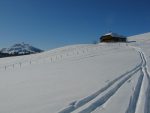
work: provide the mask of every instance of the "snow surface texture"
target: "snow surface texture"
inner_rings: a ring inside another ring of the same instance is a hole
[[[74,45],[68,46],[37,54],[34,54],[26,56],[22,56],[6,58],[1,58],[0,61],[0,101],[0,113],[150,113],[150,76],[149,72],[150,60],[150,33],[129,37],[129,41],[133,43],[112,43],[88,44]]]

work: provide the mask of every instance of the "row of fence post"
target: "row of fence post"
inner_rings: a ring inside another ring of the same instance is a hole
[[[78,51],[74,51],[73,50],[72,55],[76,55],[74,54],[79,55],[80,53],[84,53],[83,54],[89,51],[89,48],[85,48],[85,49]],[[63,59],[63,55],[61,54],[62,55],[57,55],[53,57],[50,57],[50,61],[52,62],[59,59]],[[21,68],[23,63],[19,62],[20,63],[12,64],[11,67],[15,68],[15,65],[19,65],[20,69]],[[6,71],[9,66],[10,68],[10,65],[6,66],[4,66],[4,68]],[[71,54],[70,53],[66,53],[66,56],[70,56]],[[32,64],[32,61],[30,59],[29,64]],[[96,49],[97,49],[97,48],[96,47]]]

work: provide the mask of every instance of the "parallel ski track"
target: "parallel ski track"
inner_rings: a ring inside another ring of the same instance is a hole
[[[145,78],[145,72],[144,68],[146,65],[146,60],[144,60],[144,58],[143,53],[142,53],[140,48],[130,46],[133,48],[140,54],[140,57],[142,61],[141,70],[141,74],[139,78],[136,86],[132,96],[130,97],[130,101],[128,107],[126,111],[126,113],[137,113],[138,112],[137,108],[138,110],[138,106],[141,104],[137,104],[140,102],[140,99],[139,99],[142,94],[139,93],[142,93],[141,89],[143,89],[141,88],[145,86],[144,85],[143,78]]]
[[[146,94],[146,98],[145,96],[146,99],[145,100],[144,113],[150,113],[150,74],[148,70],[147,64],[147,60],[145,55],[144,52],[141,51],[142,56],[144,63],[142,67],[143,69],[143,73],[145,77],[147,77],[148,84],[146,89],[146,93],[145,91]]]
[[[114,95],[121,86],[131,77],[140,70],[143,63],[143,59],[140,64],[131,70],[118,77],[109,83],[104,87],[96,92],[80,100],[74,101],[70,103],[67,107],[57,113],[70,113],[74,111],[80,107],[84,106],[86,104],[97,97],[99,95],[105,91],[108,90],[108,92],[103,96],[89,106],[83,110],[78,113],[90,113],[96,109],[98,107],[104,104],[110,97]],[[109,88],[117,82],[119,81],[120,82],[116,85],[115,85],[113,89]]]
[[[101,97],[97,100],[94,102],[90,104],[91,105],[79,112],[80,113],[91,113],[93,111],[98,107],[102,105],[106,102],[108,101],[106,100],[109,100],[119,89],[122,85],[136,73],[140,70],[140,68],[135,70],[133,70],[135,71],[131,73],[117,84],[114,88],[109,90],[105,95]]]
[[[136,108],[139,96],[142,84],[144,74],[143,73],[141,68],[141,74],[138,79],[138,81],[133,94],[130,99],[129,105],[127,109],[126,113],[135,113]]]
[[[68,106],[59,112],[57,113],[70,113],[74,111],[80,107],[84,106],[85,105],[96,98],[97,97],[104,92],[107,91],[105,95],[101,96],[100,98],[89,104],[90,105],[78,111],[78,113],[90,113],[96,109],[98,107],[99,107],[109,100],[119,89],[124,83],[136,73],[140,70],[141,71],[141,75],[139,76],[137,84],[133,93],[133,94],[130,99],[128,109],[127,107],[126,113],[139,113],[138,108],[140,104],[137,103],[140,103],[139,97],[141,96],[143,92],[142,92],[141,88],[144,87],[145,84],[143,78],[144,80],[144,76],[148,82],[148,84],[146,88],[146,92],[144,92],[146,96],[145,98],[144,108],[144,113],[150,113],[150,78],[150,74],[148,70],[147,64],[147,60],[145,55],[143,51],[139,48],[135,47],[131,47],[133,48],[140,54],[141,62],[140,64],[131,70],[118,77],[110,82],[104,87],[96,92],[82,99],[71,102]],[[114,86],[112,89],[111,86]]]
[[[135,47],[130,46],[133,48],[138,52],[140,53],[140,56],[143,63],[142,62],[141,71],[141,78],[139,78],[139,80],[137,84],[136,88],[132,96],[131,95],[129,106],[126,112],[127,113],[142,113],[140,112],[146,113],[150,113],[150,100],[149,102],[150,98],[150,74],[148,70],[147,64],[147,60],[145,55],[141,48]],[[141,88],[145,89],[143,88],[146,87],[146,91],[140,90]],[[145,102],[141,104],[141,100],[142,98],[142,102]],[[145,107],[141,107],[142,104]]]

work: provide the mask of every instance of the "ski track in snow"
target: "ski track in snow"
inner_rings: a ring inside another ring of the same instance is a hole
[[[136,86],[133,94],[130,99],[129,105],[127,109],[126,113],[135,113],[137,102],[139,97],[140,91],[142,85],[143,75],[144,77],[142,70],[141,71],[141,75],[140,75]]]
[[[107,85],[98,91],[80,100],[75,101],[70,103],[69,106],[68,106],[62,110],[58,112],[61,113],[69,113],[77,109],[82,106],[84,106],[84,105],[92,100],[102,93],[107,90],[113,85],[120,80],[120,81],[114,88],[109,90],[108,93],[99,99],[90,106],[84,110],[79,113],[89,113],[96,109],[98,107],[106,102],[120,87],[133,75],[139,71],[142,65],[142,61],[140,64],[131,70],[120,76],[115,79],[107,84]],[[120,79],[125,78],[122,80]]]
[[[98,107],[102,105],[106,102],[107,102],[107,100],[113,96],[124,83],[136,73],[140,70],[138,69],[137,69],[131,73],[125,78],[118,83],[114,88],[109,90],[106,94],[97,100],[89,106],[78,113],[90,113],[96,109]]]
[[[144,112],[145,113],[150,113],[150,100],[149,102],[150,98],[150,76],[147,65],[147,60],[145,55],[144,52],[141,51],[143,62],[144,60],[144,63],[142,67],[142,70],[145,78],[146,76],[148,84],[146,90],[145,94],[146,93],[145,101]],[[144,83],[144,82],[143,81],[143,83]]]
[[[141,90],[143,86],[144,88],[145,86],[144,77],[146,77],[145,79],[147,80],[148,84],[146,88],[145,96],[146,94],[145,100],[143,106],[144,104],[144,113],[150,113],[150,80],[150,76],[147,65],[147,60],[145,55],[143,51],[140,48],[129,46],[133,48],[140,54],[141,62],[140,64],[131,70],[120,76],[110,82],[104,87],[96,92],[86,97],[79,100],[74,101],[70,103],[67,107],[58,112],[59,113],[70,113],[77,110],[79,108],[87,104],[88,103],[90,103],[88,106],[78,111],[78,113],[90,113],[96,109],[96,108],[101,106],[109,100],[119,89],[125,82],[139,71],[141,71],[141,75],[139,76],[137,84],[133,93],[130,98],[129,104],[127,109],[126,112],[127,113],[141,113],[139,112],[143,110],[139,110],[140,100],[139,98],[143,96],[142,95],[143,91]],[[106,91],[107,92],[106,94],[102,96],[98,99],[91,103],[90,102],[100,95],[102,93]],[[114,85],[114,86],[112,89],[111,87]],[[120,81],[119,82],[119,83],[116,82]],[[117,85],[114,84],[117,83]]]
[[[84,113],[90,113],[92,112],[99,107],[103,105],[107,102],[111,101],[111,99],[119,89],[122,85],[124,85],[126,81],[127,81],[134,75],[138,72],[141,71],[141,73],[139,77],[135,88],[133,93],[130,98],[128,106],[125,112],[126,113],[150,113],[150,74],[148,70],[147,61],[146,56],[142,50],[143,49],[133,46],[127,46],[133,48],[139,53],[141,60],[140,64],[136,66],[132,69],[121,75],[113,80],[108,82],[108,84],[99,90],[86,97],[70,102],[70,104],[58,112],[59,113],[69,113],[73,112]],[[73,51],[66,52],[66,51],[62,54],[54,53],[45,55],[44,60],[50,60],[50,62],[56,62],[60,60],[64,60],[70,58],[72,58],[71,61],[74,60],[78,60],[96,56],[100,54],[92,54],[95,52],[91,51],[100,48],[100,46],[96,46],[94,47],[88,47],[84,48],[80,47],[80,50],[75,49],[77,48],[72,48]],[[15,63],[6,65],[2,65],[0,68],[5,69],[9,67],[13,67],[14,68],[15,66],[20,64],[20,66],[21,66],[20,62]],[[31,64],[31,61],[34,62],[34,60],[28,60],[30,61],[25,61],[21,62],[23,64],[29,62],[28,64]],[[76,59],[72,59],[74,58],[73,56],[77,57],[75,56],[80,56],[80,58]],[[145,104],[140,104],[143,103]],[[77,109],[80,108],[82,109]]]
[[[148,70],[146,55],[144,53],[141,48],[135,47],[133,47],[136,51],[140,53],[140,56],[143,63],[142,64],[141,69],[141,73],[143,76],[141,86],[139,84],[139,88],[141,89],[145,89],[143,88],[146,87],[146,91],[142,90],[139,91],[139,92],[135,90],[133,96],[134,99],[132,100],[131,104],[135,104],[133,108],[128,108],[126,113],[142,113],[140,112],[146,113],[150,113],[150,100],[149,102],[150,98],[150,74]],[[143,101],[143,107],[141,104]],[[139,97],[136,96],[140,95],[139,96]],[[137,102],[134,102],[135,101]],[[130,103],[129,104],[130,106]]]
[[[76,101],[70,103],[69,106],[61,111],[59,112],[62,113],[67,113],[71,112],[80,107],[84,105],[95,98],[106,90],[114,84],[119,80],[129,74],[136,70],[139,70],[141,65],[142,64],[139,65],[133,69],[118,77],[112,81],[110,82],[104,87],[98,91],[92,94],[91,95],[84,98],[80,100]]]

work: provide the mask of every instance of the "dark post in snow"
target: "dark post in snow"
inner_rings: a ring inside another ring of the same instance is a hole
[[[62,60],[62,55],[60,55],[60,56]]]
[[[21,69],[21,63],[19,63],[20,67]]]

